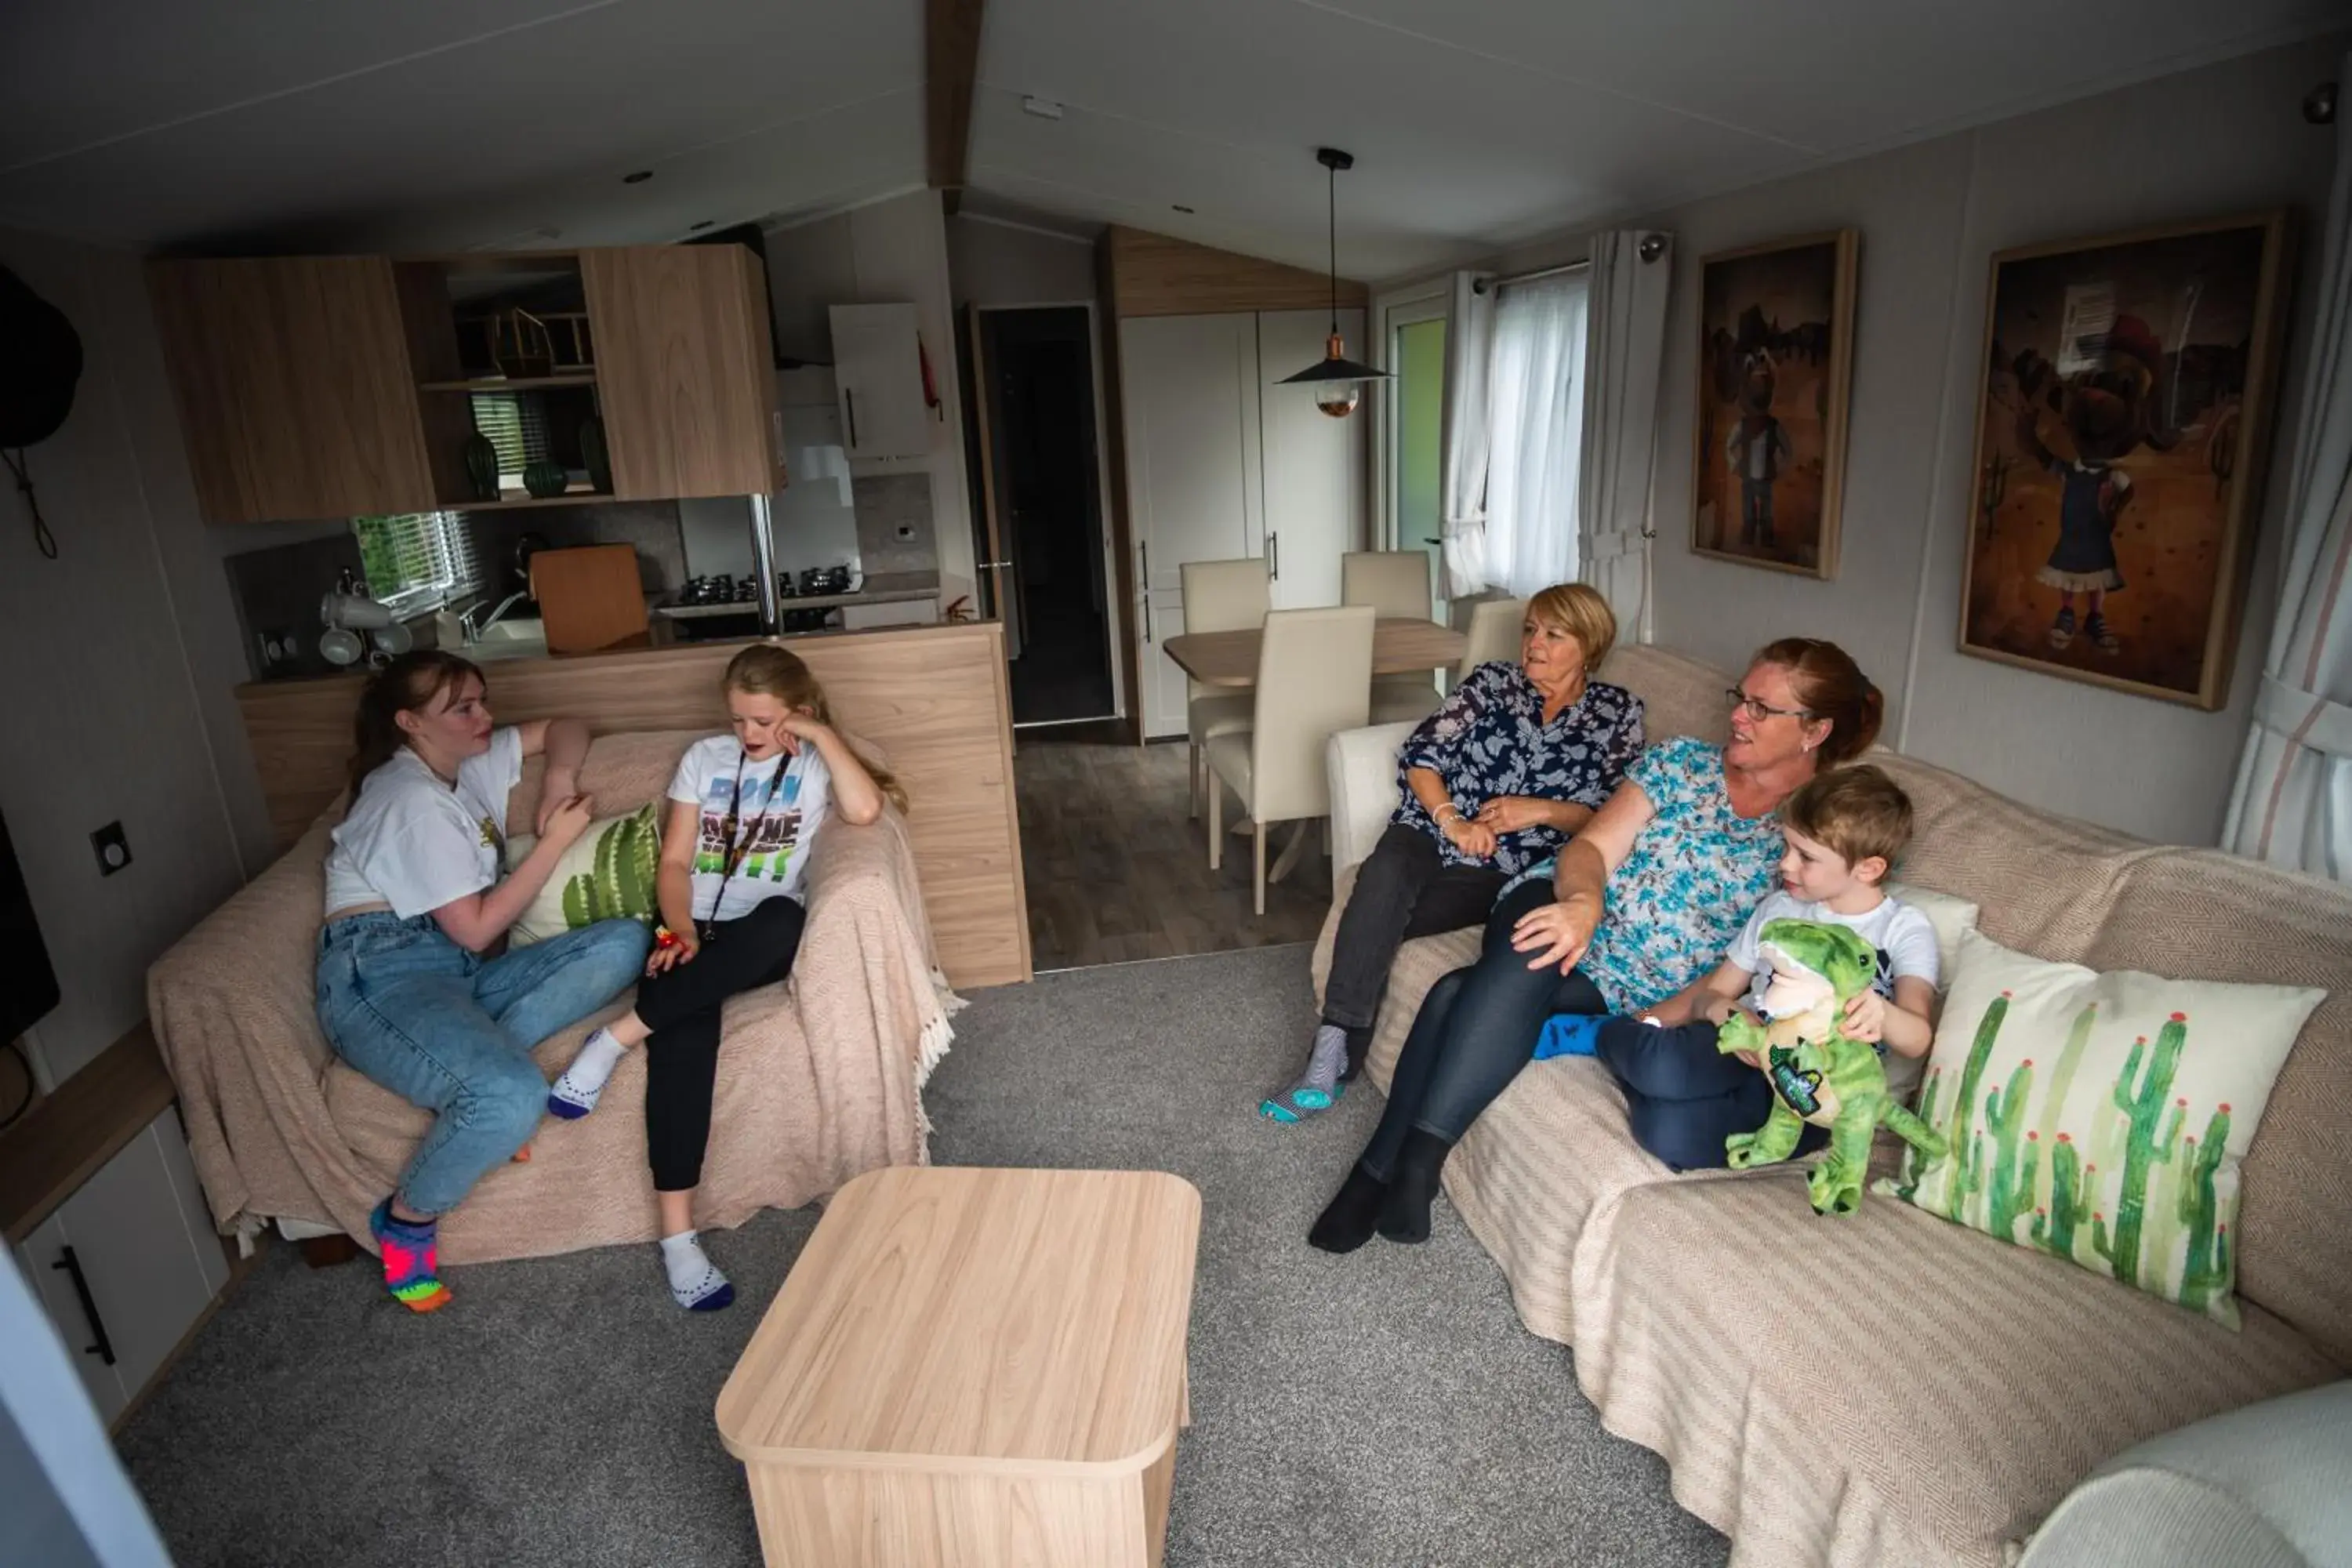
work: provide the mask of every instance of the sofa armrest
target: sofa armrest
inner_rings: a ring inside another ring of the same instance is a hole
[[[1327,745],[1327,770],[1332,831],[1333,872],[1368,858],[1397,805],[1396,763],[1398,752],[1415,727],[1415,721],[1406,721],[1334,732]]]
[[[2352,1505],[2342,1479],[2352,1468],[2352,1380],[2342,1380],[2227,1412],[2148,1440],[2103,1463],[2063,1500],[2032,1538],[2019,1568],[2189,1568],[2224,1561],[2268,1568],[2307,1568],[2352,1562]]]

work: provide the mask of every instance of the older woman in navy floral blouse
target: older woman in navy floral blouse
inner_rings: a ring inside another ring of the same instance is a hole
[[[1547,587],[1528,602],[1519,661],[1479,666],[1410,737],[1400,752],[1401,804],[1378,846],[1360,868],[1336,936],[1322,1017],[1305,1072],[1296,1084],[1260,1103],[1263,1116],[1291,1123],[1328,1107],[1361,1066],[1395,954],[1403,940],[1482,923],[1502,887],[1517,873],[1553,856],[1608,798],[1644,744],[1642,700],[1621,687],[1591,679],[1613,644],[1616,624],[1606,601],[1589,585]]]

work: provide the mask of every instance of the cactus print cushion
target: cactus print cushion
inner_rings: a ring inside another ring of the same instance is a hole
[[[595,821],[562,853],[547,882],[509,930],[509,946],[528,945],[609,917],[625,916],[649,922],[656,918],[660,803],[653,802],[631,814]],[[520,864],[537,842],[533,837],[517,837],[508,842],[508,868]]]
[[[2326,993],[2312,988],[2180,981],[2129,971],[2108,973],[2029,958],[1969,930],[1961,935],[1960,962],[1945,1002],[1918,1114],[1946,1139],[1948,1153],[1930,1160],[1907,1148],[1899,1179],[1880,1187],[1933,1213],[2010,1242],[2051,1253],[2236,1328],[2234,1234],[2241,1164],[2296,1034]]]

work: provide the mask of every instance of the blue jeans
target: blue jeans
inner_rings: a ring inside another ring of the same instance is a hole
[[[336,1054],[372,1080],[437,1116],[395,1188],[398,1200],[417,1215],[435,1216],[455,1206],[481,1177],[506,1162],[530,1138],[544,1110],[549,1084],[529,1055],[537,1043],[609,1002],[642,973],[651,935],[635,920],[611,919],[487,960],[448,939],[430,914],[405,919],[381,910],[332,921],[320,934],[317,968],[317,1016]]]

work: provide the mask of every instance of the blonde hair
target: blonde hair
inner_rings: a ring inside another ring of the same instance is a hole
[[[1884,770],[1874,764],[1864,763],[1833,768],[1819,774],[1789,796],[1780,808],[1783,825],[1826,847],[1851,865],[1871,857],[1881,858],[1891,867],[1909,841],[1913,829],[1913,807],[1906,793]]]
[[[821,684],[799,656],[775,644],[759,643],[746,647],[729,662],[722,681],[722,690],[771,696],[791,709],[805,710],[820,722],[837,729]],[[858,759],[877,786],[904,814],[908,808],[908,796],[895,774],[858,752]]]
[[[1593,587],[1578,582],[1547,586],[1528,599],[1527,618],[1575,637],[1582,652],[1586,675],[1596,673],[1612,649],[1617,632],[1617,622],[1605,598]]]

